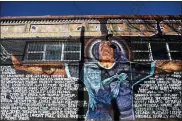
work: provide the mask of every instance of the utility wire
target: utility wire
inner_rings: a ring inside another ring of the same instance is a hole
[[[74,6],[81,15],[83,15],[83,13],[79,8],[75,2],[74,0],[73,2]]]

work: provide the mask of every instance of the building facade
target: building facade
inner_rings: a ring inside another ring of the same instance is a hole
[[[121,15],[88,15],[84,16],[50,16],[18,17],[0,17],[1,27],[1,34],[0,38],[1,50],[1,120],[29,120],[42,118],[46,119],[79,120],[89,119],[104,120],[113,120],[126,119],[131,120],[139,118],[182,118],[181,96],[182,92],[182,80],[181,76],[182,70],[182,35],[181,37],[182,27],[181,16],[153,16],[145,15],[141,16],[131,15],[127,16]]]

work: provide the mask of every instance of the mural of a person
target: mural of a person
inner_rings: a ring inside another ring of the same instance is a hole
[[[182,70],[182,66],[181,62],[177,62],[165,61],[161,67],[162,62],[153,62],[149,64],[143,65],[141,63],[142,71],[132,67],[140,66],[140,64],[132,64],[125,54],[123,50],[115,43],[110,42],[106,41],[100,41],[95,43],[90,50],[93,55],[98,62],[88,62],[84,64],[84,77],[83,81],[88,91],[89,99],[89,103],[88,110],[86,115],[86,119],[107,120],[112,120],[111,116],[110,107],[112,99],[115,99],[120,113],[120,119],[125,119],[130,120],[134,119],[133,102],[132,96],[133,92],[133,86],[138,83],[155,74],[161,72],[157,69],[154,69],[160,66],[160,69],[164,70],[167,72],[171,72],[178,71]],[[131,74],[137,71],[141,73],[137,75],[135,79]]]
[[[137,71],[141,71],[136,68],[132,69],[133,65],[124,49],[116,42],[100,41],[92,45],[91,52],[94,57],[99,62],[86,62],[84,65],[84,77],[83,81],[88,91],[89,98],[89,102],[88,111],[86,117],[88,119],[111,120],[110,107],[112,99],[115,99],[120,113],[120,119],[134,119],[134,114],[132,102],[132,87],[137,83],[151,76],[155,73],[160,73],[161,70],[168,72],[173,72],[182,70],[182,64],[180,60],[175,62],[171,61],[163,61],[153,62],[150,64],[142,66],[142,67],[146,66],[146,69],[142,68],[144,70],[143,75],[139,74],[136,75],[137,78],[135,79],[130,75]],[[20,63],[16,56],[12,55],[13,54],[6,53],[7,57],[1,60],[5,60],[10,57],[13,65],[15,69],[24,71],[35,74],[46,74],[53,75],[51,74],[60,75],[64,75],[70,78],[71,72],[66,63],[49,63],[48,65],[43,63],[35,64],[29,64],[25,65]]]

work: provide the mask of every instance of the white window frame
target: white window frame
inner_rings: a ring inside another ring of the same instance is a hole
[[[146,59],[137,59],[133,58],[133,61],[154,61],[152,53],[151,42],[145,42],[137,41],[139,42],[135,41],[133,43],[141,44],[142,43],[148,43],[148,50],[132,50],[133,54],[134,53],[138,52],[136,53],[144,52],[149,52],[149,59],[148,60]],[[170,49],[170,48],[169,44],[172,43],[180,43],[181,45],[182,42],[163,42],[161,43],[165,44],[166,48],[166,51],[168,56],[168,60],[179,60],[177,59],[173,59],[171,55],[171,51],[173,53],[177,52],[181,52],[182,54],[182,51],[181,50],[177,51],[179,50],[174,50]]]
[[[76,61],[80,61],[81,59],[81,43],[79,42],[72,42],[74,41],[70,42],[64,41],[60,41],[58,42],[35,42],[32,44],[43,44],[43,51],[32,51],[34,50],[29,51],[29,47],[31,43],[27,43],[27,46],[25,56],[24,61],[70,61],[71,62]],[[58,60],[50,60],[46,59],[47,54],[46,56],[47,45],[48,47],[49,45],[58,46],[60,46],[60,44],[62,49],[60,57],[62,59]],[[76,60],[65,60],[64,57],[64,55],[67,53],[79,53],[79,58]],[[42,54],[42,59],[38,59],[32,60],[28,59],[28,54],[31,53],[42,53],[43,55]],[[77,51],[66,51],[65,48],[66,44],[71,44],[69,45],[73,44],[73,47],[75,44],[79,44],[78,45],[79,50]],[[56,44],[59,43],[59,45]]]
[[[137,59],[133,58],[133,61],[152,61],[153,59],[151,48],[150,43],[144,42],[139,41],[139,42],[134,41],[133,43],[135,43],[139,44],[143,43],[147,44],[147,49],[149,50],[132,50],[133,54],[135,53],[139,53],[144,52],[149,54],[148,59]]]

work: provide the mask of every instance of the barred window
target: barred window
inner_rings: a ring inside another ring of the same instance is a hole
[[[81,60],[81,44],[78,42],[67,42],[63,41],[61,42],[31,42],[27,43],[27,48],[25,54],[25,56],[24,60],[27,61],[77,61]]]

